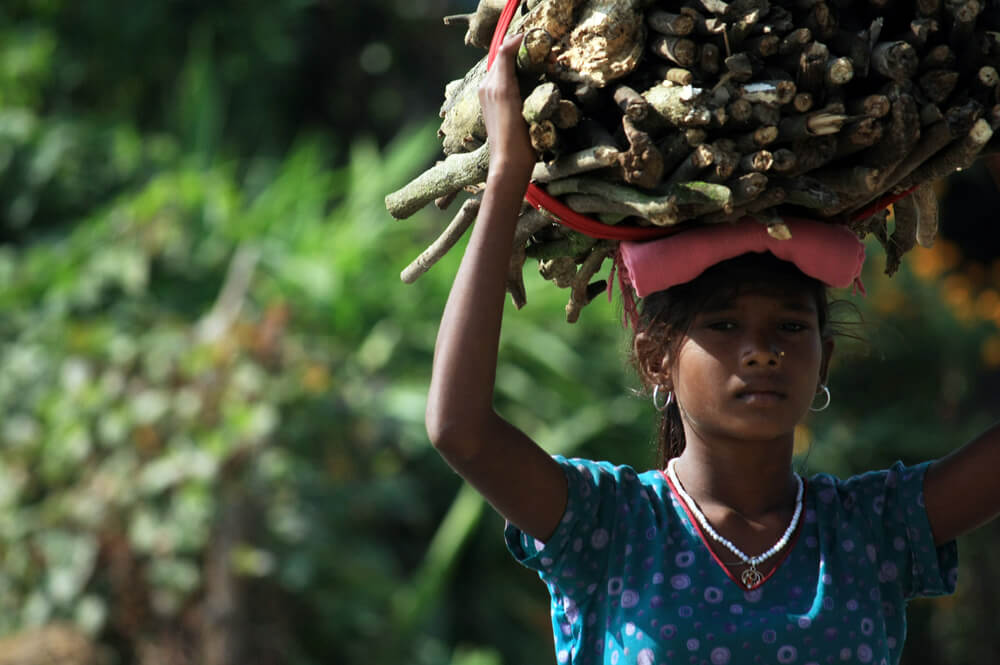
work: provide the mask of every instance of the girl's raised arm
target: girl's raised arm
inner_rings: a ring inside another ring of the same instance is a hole
[[[1000,513],[1000,428],[997,424],[964,446],[932,464],[928,470],[924,485],[925,504],[928,516],[937,544],[945,543],[997,517]]]
[[[506,279],[517,219],[536,158],[521,113],[522,103],[514,71],[514,59],[522,37],[507,37],[479,90],[490,149],[489,173],[478,217],[444,310],[437,338],[426,415],[426,426],[430,440],[447,462],[482,494],[506,519],[535,538],[545,540],[553,533],[565,509],[567,490],[565,476],[560,466],[532,440],[493,411],[493,397],[501,321],[506,290]]]

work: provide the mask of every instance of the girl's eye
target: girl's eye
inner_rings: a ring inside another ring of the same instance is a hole
[[[713,330],[717,330],[721,331],[734,329],[737,325],[731,321],[717,321],[708,324],[708,328]]]
[[[782,325],[782,329],[786,331],[793,332],[799,332],[807,329],[808,326],[804,324],[796,322],[787,322]]]

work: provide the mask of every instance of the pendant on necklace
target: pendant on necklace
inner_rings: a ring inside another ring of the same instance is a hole
[[[744,570],[741,575],[741,580],[748,589],[752,589],[761,583],[763,579],[763,575],[757,569],[755,565],[750,564],[750,567]]]

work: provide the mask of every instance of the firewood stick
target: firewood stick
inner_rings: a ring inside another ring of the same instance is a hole
[[[939,210],[937,197],[935,193],[933,183],[924,183],[910,195],[918,213],[917,222],[916,242],[922,247],[928,248],[933,247],[938,230],[939,220]]]
[[[769,186],[759,197],[747,206],[748,213],[757,213],[762,211],[783,204],[787,198],[787,193],[782,187],[774,185],[769,178]]]
[[[994,131],[988,122],[980,117],[973,126],[966,137],[943,150],[915,169],[910,175],[899,182],[896,186],[896,191],[902,191],[916,184],[939,179],[952,173],[969,167],[982,149],[993,135]]]
[[[785,203],[792,205],[818,210],[837,205],[839,201],[839,196],[814,179],[804,176],[799,176],[794,178],[772,178],[771,183],[782,188],[786,193]]]
[[[623,117],[624,132],[629,143],[629,149],[618,156],[618,162],[622,168],[626,182],[645,188],[652,188],[660,182],[664,171],[664,161],[662,155],[648,134],[635,127],[628,117]]]
[[[694,33],[701,37],[714,37],[723,35],[726,28],[726,21],[718,16],[712,16],[706,17],[704,14],[689,6],[685,6],[680,9],[680,13],[690,16],[693,20],[695,25]]]
[[[400,279],[405,283],[410,284],[414,282],[444,256],[458,241],[475,220],[478,214],[480,206],[480,198],[469,198],[462,206],[459,211],[438,238],[401,272]]]
[[[574,268],[570,271],[564,269],[557,263],[551,266],[552,276],[547,276],[546,279],[551,279],[561,272],[562,279],[558,280],[559,286],[563,288],[568,287],[575,272],[575,263],[579,262],[599,241],[587,235],[561,226],[557,231],[556,237],[548,238],[541,242],[534,242],[525,249],[527,257],[542,261],[558,260],[564,257],[569,258],[574,262]]]
[[[765,13],[764,20],[755,25],[752,34],[775,34],[780,36],[784,36],[795,29],[795,18],[793,13],[784,7],[772,3]]]
[[[679,67],[660,66],[653,69],[661,80],[670,82],[674,84],[682,86],[692,84],[694,80],[694,76],[691,70]]]
[[[789,80],[778,80],[774,81],[761,81],[740,85],[736,90],[736,97],[743,99],[755,104],[760,103],[778,106],[789,103],[794,97],[797,91],[795,83]]]
[[[658,143],[657,146],[664,160],[664,173],[672,173],[688,155],[691,149],[684,134],[679,132],[671,132]]]
[[[701,171],[711,165],[714,155],[713,151],[706,145],[699,145],[693,149],[690,153],[665,180],[665,184],[676,184],[682,182],[691,181],[695,179]]]
[[[921,127],[926,127],[934,124],[944,119],[944,116],[937,104],[928,102],[920,108],[919,115],[920,123]]]
[[[723,183],[732,176],[739,164],[740,155],[730,143],[723,140],[719,140],[709,146],[713,153],[711,171],[711,175],[706,179],[708,182]]]
[[[825,2],[817,2],[811,9],[809,13],[805,18],[804,24],[809,28],[817,39],[825,41],[832,39],[836,35],[838,24],[836,15]]]
[[[703,75],[708,76],[713,76],[719,73],[720,67],[720,61],[721,57],[719,48],[715,44],[709,43],[703,43],[700,48],[698,58],[699,67]]]
[[[854,75],[854,67],[852,61],[846,57],[839,57],[828,61],[826,67],[826,83],[830,86],[838,86],[845,85],[853,79]]]
[[[698,3],[708,12],[712,14],[723,15],[727,12],[729,5],[722,0],[698,0]]]
[[[767,150],[759,150],[754,152],[743,155],[738,166],[742,172],[766,172],[772,168],[774,161],[773,154]]]
[[[772,170],[781,174],[786,174],[790,173],[796,169],[798,160],[796,154],[792,151],[786,148],[780,148],[772,151],[773,161]]]
[[[975,23],[977,18],[984,8],[983,4],[978,0],[946,0],[945,5],[946,14],[950,15],[952,21],[949,39],[953,47],[958,48],[964,47],[970,41]]]
[[[535,165],[532,175],[533,180],[540,183],[545,183],[583,173],[607,167],[617,162],[620,154],[619,150],[615,146],[600,145],[591,147],[581,151],[561,156],[552,162],[540,162]]]
[[[573,256],[566,254],[565,241],[554,241],[539,245],[535,244],[528,248],[530,254],[540,254],[540,256],[531,256],[531,258],[537,258],[539,262],[538,267],[539,273],[545,280],[550,281],[560,288],[570,288],[577,273],[577,265]]]
[[[872,94],[864,97],[852,99],[847,102],[846,109],[850,115],[862,115],[874,118],[881,118],[887,115],[891,108],[891,104],[887,96],[880,94]]]
[[[526,305],[526,290],[524,285],[523,274],[524,264],[527,257],[526,246],[531,236],[554,223],[550,218],[532,207],[526,206],[525,210],[520,216],[516,225],[506,281],[506,290],[510,295],[513,303],[518,310]]]
[[[594,194],[568,194],[564,200],[565,204],[574,211],[592,215],[612,215],[624,217],[635,216],[635,210],[629,206]]]
[[[824,43],[814,41],[804,49],[799,57],[796,81],[799,89],[817,94],[823,92],[826,75],[827,62],[829,58],[829,49]]]
[[[760,8],[754,8],[743,13],[737,17],[735,21],[731,22],[729,30],[727,32],[728,41],[732,48],[742,48],[743,42],[751,32],[760,19],[763,13]]]
[[[516,63],[519,71],[536,74],[542,71],[556,41],[548,32],[540,28],[534,28],[526,32],[523,38],[516,57]],[[487,48],[490,42],[487,41]]]
[[[465,41],[466,46],[476,46],[482,48],[488,48],[505,3],[501,0],[486,0],[480,2],[475,13],[448,16],[444,18],[445,25],[464,24],[468,25]]]
[[[893,232],[886,247],[886,263],[885,274],[891,276],[898,270],[902,256],[916,245],[916,234],[919,214],[916,205],[911,197],[907,196],[895,202],[893,208],[895,224]]]
[[[987,104],[991,105],[996,103],[998,99],[997,93],[1000,82],[1000,74],[995,67],[987,65],[980,67],[973,82],[973,90],[978,99],[985,100]]]
[[[881,24],[876,22],[867,28],[858,32],[840,31],[834,38],[832,44],[833,50],[848,58],[851,62],[855,75],[861,78],[868,78],[871,61],[871,38],[873,33],[880,30]]]
[[[558,135],[554,125],[550,120],[546,120],[539,122],[534,122],[529,124],[529,136],[532,146],[538,154],[542,154],[554,150],[558,142]]]
[[[811,110],[814,104],[814,99],[812,94],[807,92],[797,92],[793,99],[791,105],[794,110],[799,113],[805,113]]]
[[[836,156],[836,148],[837,144],[836,137],[832,135],[826,135],[794,141],[791,148],[797,157],[796,167],[787,175],[794,176],[806,174],[831,162]]]
[[[549,183],[549,193],[556,196],[574,193],[595,194],[621,203],[629,207],[635,215],[645,218],[656,225],[669,225],[717,210],[732,207],[732,194],[726,186],[701,182],[686,182],[671,184],[662,195],[650,195],[628,187],[593,178],[570,178]]]
[[[536,86],[524,100],[522,108],[522,115],[528,124],[542,122],[549,119],[557,109],[561,98],[559,90],[555,83],[547,82]]]
[[[577,145],[604,146],[616,146],[616,141],[608,130],[602,124],[591,118],[584,117],[573,131]]]
[[[914,48],[906,42],[900,41],[883,42],[876,45],[872,54],[872,65],[877,72],[890,79],[899,82],[905,81],[915,74],[919,65],[918,57]]]
[[[870,195],[875,193],[880,181],[881,172],[877,169],[861,165],[850,167],[823,168],[809,174],[829,189],[839,194],[845,194],[852,195],[862,193]]]
[[[578,106],[570,100],[565,99],[561,99],[555,112],[552,117],[553,124],[559,129],[569,129],[575,127],[580,121],[582,116]]]
[[[466,186],[475,184],[484,180],[487,172],[489,157],[488,143],[471,153],[458,153],[450,155],[444,160],[426,171],[401,189],[388,195],[385,200],[387,211],[397,219],[408,218],[426,205],[439,197]]]
[[[447,210],[457,197],[461,190],[457,190],[437,198],[434,203],[437,208],[441,210]]]
[[[647,90],[643,95],[658,117],[668,124],[677,127],[692,127],[707,126],[711,121],[711,114],[703,105],[704,93],[699,89],[693,89],[687,86],[678,86],[667,83],[662,83]]]
[[[684,138],[689,148],[694,148],[706,142],[707,140],[707,133],[705,130],[698,128],[688,128],[683,131]]]
[[[746,153],[755,151],[776,141],[778,137],[778,128],[774,126],[763,126],[752,131],[738,136],[733,139],[736,150]]]
[[[829,135],[839,132],[850,117],[839,113],[831,113],[824,110],[820,110],[812,113],[786,116],[781,121],[779,128],[779,141],[790,141],[805,138]]]
[[[770,104],[758,103],[752,105],[752,121],[758,125],[767,126],[779,126],[782,117],[780,109]]]
[[[927,51],[920,60],[919,70],[924,71],[934,69],[946,69],[953,68],[956,64],[957,58],[953,50],[946,44],[940,44]]]
[[[766,58],[777,54],[782,39],[778,35],[770,33],[766,33],[760,35],[748,38],[742,43],[741,48],[761,58]]]
[[[607,241],[603,241],[596,244],[587,257],[582,263],[573,280],[570,299],[566,307],[567,322],[574,323],[578,320],[581,311],[592,299],[589,294],[590,281],[600,268],[604,260],[614,254],[615,244]]]
[[[751,121],[753,112],[753,107],[751,103],[743,99],[735,99],[726,106],[727,113],[732,123],[737,126],[742,126],[747,124]]]
[[[895,165],[907,155],[916,143],[920,134],[919,113],[915,102],[912,96],[903,93],[892,104],[888,124],[882,141],[864,153],[861,163],[888,171],[890,165]]]
[[[650,49],[657,55],[682,67],[691,67],[696,64],[698,51],[696,43],[690,39],[682,37],[674,37],[659,35],[650,40]]]
[[[957,85],[959,78],[959,72],[951,70],[939,69],[934,69],[928,71],[919,77],[919,86],[926,96],[931,102],[940,104],[947,100],[951,95]]]
[[[615,88],[613,95],[613,99],[625,115],[625,116],[634,121],[641,121],[645,119],[649,111],[649,104],[642,95],[632,88],[626,85],[620,85]]]
[[[778,54],[784,56],[795,56],[804,49],[807,45],[813,41],[812,31],[804,26],[793,30],[783,37],[778,46]]]
[[[739,52],[726,57],[724,63],[728,75],[731,79],[742,82],[750,81],[753,77],[757,68],[749,55],[745,52]]]
[[[646,19],[647,23],[651,29],[659,33],[667,36],[682,37],[690,34],[694,31],[695,25],[695,19],[689,15],[672,13],[659,9],[651,9],[646,14]]]
[[[902,38],[913,46],[918,49],[923,49],[927,43],[931,35],[939,30],[939,24],[937,20],[932,18],[917,18],[910,22],[909,31],[903,34]]]
[[[729,181],[726,184],[732,192],[734,209],[744,207],[757,198],[766,188],[769,180],[767,176],[762,173],[756,172],[751,172]]]
[[[879,142],[883,135],[883,125],[874,117],[865,117],[850,124],[837,134],[837,146],[836,155],[837,159],[856,153]]]
[[[941,7],[941,0],[916,0],[916,7],[918,15],[925,17],[933,17],[939,14]]]

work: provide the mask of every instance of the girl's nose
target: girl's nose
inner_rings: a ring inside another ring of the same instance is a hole
[[[786,353],[781,350],[774,344],[765,340],[756,340],[749,343],[742,357],[742,362],[745,367],[755,367],[759,366],[768,367],[779,367]]]

